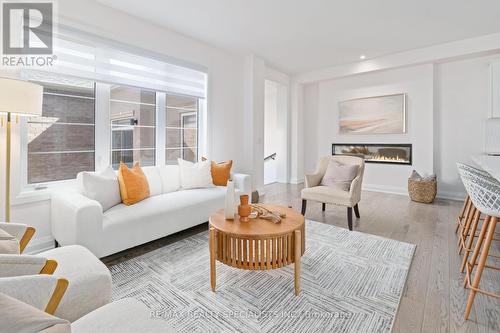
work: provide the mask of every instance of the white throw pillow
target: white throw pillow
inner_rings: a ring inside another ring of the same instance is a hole
[[[359,166],[354,164],[342,164],[334,160],[330,160],[326,171],[321,181],[321,185],[330,187],[338,189],[345,191],[349,191],[351,184],[353,180],[356,176],[359,168]]]
[[[150,192],[150,196],[154,196],[162,194],[162,180],[160,175],[159,168],[155,166],[149,166],[147,167],[143,167],[142,169],[147,179],[149,186]]]
[[[182,189],[203,188],[210,187],[214,187],[211,172],[211,162],[208,160],[195,163],[178,158],[179,169],[180,175],[180,184]]]
[[[117,177],[110,165],[109,167],[100,172],[81,172],[78,177],[81,181],[80,185],[81,185],[82,194],[91,199],[98,201],[101,205],[104,211],[105,211],[121,202],[121,198],[119,185]]]
[[[160,174],[162,179],[162,183],[163,193],[167,193],[172,192],[179,190],[180,186],[180,182],[179,167],[178,165],[167,165],[160,168]]]

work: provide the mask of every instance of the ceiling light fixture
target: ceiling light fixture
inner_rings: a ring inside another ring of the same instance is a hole
[[[367,57],[365,55],[361,55],[360,58],[362,60],[363,60]]]

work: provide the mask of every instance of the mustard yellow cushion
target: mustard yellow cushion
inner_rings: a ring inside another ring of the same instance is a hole
[[[127,165],[121,162],[119,167],[118,174],[118,178],[122,202],[126,205],[132,205],[145,199],[150,196],[149,184],[146,177],[137,161],[134,165],[130,170]]]

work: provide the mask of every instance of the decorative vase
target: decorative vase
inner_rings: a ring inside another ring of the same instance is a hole
[[[240,198],[240,204],[238,207],[238,215],[240,216],[240,220],[241,222],[245,222],[249,221],[249,217],[251,213],[251,207],[249,204],[249,196],[247,195],[241,195]]]
[[[225,214],[225,219],[230,220],[234,220],[234,216],[236,212],[235,191],[234,183],[232,181],[228,181],[226,187],[225,208],[224,210]]]

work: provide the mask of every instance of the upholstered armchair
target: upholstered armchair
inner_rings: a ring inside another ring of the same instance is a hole
[[[137,300],[129,298],[109,303],[94,310],[73,322],[59,317],[56,310],[59,306],[60,302],[66,298],[67,294],[68,280],[49,275],[34,275],[6,278],[0,278],[0,332],[81,333],[123,333],[142,332],[147,333],[166,332],[176,332],[167,322],[160,318],[152,318],[151,312],[144,304]]]
[[[65,293],[68,286],[68,280],[51,275],[41,274],[36,275],[28,275],[12,277],[4,277],[0,278],[0,294],[4,294],[31,305],[49,314],[53,315]],[[2,308],[2,312],[7,310]]]
[[[35,228],[25,225],[26,224],[14,223],[0,222],[0,229],[8,233],[12,237],[14,242],[17,243],[18,250],[17,253],[23,253],[27,245],[33,236],[35,232]],[[0,250],[2,247],[0,244]]]
[[[330,204],[347,207],[347,217],[349,230],[352,230],[352,210],[354,209],[356,218],[360,218],[358,203],[361,199],[361,192],[364,169],[364,159],[354,156],[340,155],[322,157],[319,162],[316,172],[313,174],[305,175],[305,188],[301,191],[302,205],[302,214],[305,215],[307,203],[308,200],[315,201],[322,203],[322,209],[324,212],[326,204]],[[344,165],[349,164],[355,164],[359,166],[356,176],[351,182],[349,190],[345,191],[340,189],[321,185],[322,180],[328,167],[330,160],[334,160]]]
[[[58,307],[55,315],[66,320],[73,321],[106,304],[111,301],[112,279],[108,268],[93,254],[83,246],[72,245],[51,249],[34,255],[10,253],[0,253],[0,278],[6,278],[40,274],[47,274],[65,278],[70,282],[64,298]],[[27,244],[26,233],[30,232],[29,239],[35,233],[35,229],[23,224],[0,223],[0,229],[4,230],[17,239],[19,244]]]
[[[21,255],[29,242],[35,233],[35,229],[25,224],[0,222],[0,277],[7,277],[27,275],[38,274],[53,274],[58,264],[55,260],[47,258],[42,255]]]

